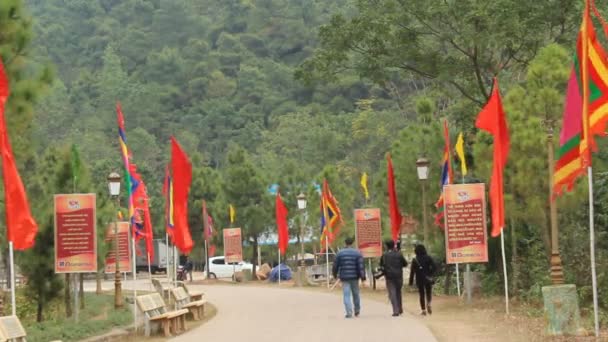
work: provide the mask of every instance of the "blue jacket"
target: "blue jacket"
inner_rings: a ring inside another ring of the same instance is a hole
[[[337,255],[332,268],[334,278],[340,277],[338,278],[343,281],[365,279],[365,271],[362,254],[358,250],[349,247],[341,250]]]

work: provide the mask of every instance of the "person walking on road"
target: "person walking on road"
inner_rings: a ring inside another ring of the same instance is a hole
[[[432,287],[434,283],[434,279],[433,277],[436,271],[436,266],[433,259],[428,255],[426,249],[421,243],[415,246],[415,253],[416,257],[412,260],[409,285],[413,287],[414,277],[419,291],[421,315],[432,314],[432,309],[431,305],[432,299]]]
[[[193,280],[193,265],[192,260],[188,257],[185,264],[184,269],[185,277],[184,275],[184,280],[187,280],[189,276],[190,282],[194,281]]]
[[[344,304],[346,313],[345,318],[353,318],[353,303],[354,305],[354,313],[355,317],[359,316],[361,310],[359,284],[359,279],[366,281],[365,271],[362,254],[357,250],[352,247],[353,241],[352,237],[345,240],[345,248],[339,251],[334,262],[332,270],[334,278],[339,278],[342,284]]]
[[[399,250],[395,249],[395,242],[392,240],[385,241],[386,251],[381,258],[380,265],[386,280],[386,286],[389,299],[392,305],[393,317],[397,317],[403,313],[402,293],[403,281],[403,269],[408,265],[406,260]]]

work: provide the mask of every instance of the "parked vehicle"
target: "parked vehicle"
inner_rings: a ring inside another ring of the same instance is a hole
[[[235,272],[238,272],[244,270],[253,270],[253,264],[243,261],[238,263],[234,263],[226,264],[224,255],[215,257],[209,258],[209,264],[205,267],[209,267],[210,277],[215,278],[232,278]]]
[[[171,266],[173,261],[168,257],[167,252],[167,246],[164,239],[160,239],[153,240],[154,253],[153,257],[150,261],[150,266],[152,274],[155,274],[159,272],[167,273],[168,261]],[[145,241],[142,239],[139,243],[139,250],[141,253],[136,256],[136,269],[138,272],[142,271],[147,272],[148,270],[147,249],[146,251]]]

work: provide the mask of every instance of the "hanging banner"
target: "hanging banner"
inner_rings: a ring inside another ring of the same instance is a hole
[[[106,257],[105,269],[105,273],[116,273],[116,231],[118,234],[118,270],[122,273],[128,273],[132,271],[131,255],[130,250],[130,226],[129,222],[118,222],[117,225],[115,223],[111,223],[107,228],[106,233],[106,242],[108,242],[108,253]]]
[[[225,262],[226,264],[237,263],[243,261],[242,245],[242,241],[241,228],[228,228],[223,230],[223,241]]]
[[[55,273],[93,273],[97,272],[96,206],[96,194],[55,194],[54,199]]]
[[[475,263],[488,262],[488,253],[486,219],[485,184],[451,184],[444,186],[444,194],[445,212],[446,260],[448,264],[463,263]]]
[[[371,209],[356,209],[354,214],[355,218],[356,238],[358,248],[364,258],[382,257],[382,241],[381,214],[380,209],[376,208]]]

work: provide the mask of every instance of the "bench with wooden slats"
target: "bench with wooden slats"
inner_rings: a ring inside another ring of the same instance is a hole
[[[152,279],[152,283],[155,289],[164,299],[169,300],[169,292],[171,288],[170,284],[162,283],[156,279]]]
[[[201,300],[203,299],[204,293],[203,291],[196,291],[191,289],[183,282],[177,282],[178,286],[183,287],[186,292],[192,301],[196,301]]]
[[[7,316],[3,317],[0,317],[0,340],[3,341],[25,342],[27,334],[20,321],[17,316]]]
[[[204,316],[204,312],[206,300],[202,299],[194,301],[188,294],[183,287],[178,287],[171,290],[177,309],[187,309],[193,316],[194,320],[201,320]]]
[[[146,336],[150,336],[150,326],[152,322],[158,322],[161,326],[165,337],[171,336],[171,332],[176,334],[185,329],[185,316],[189,311],[185,309],[182,310],[168,311],[162,297],[157,293],[150,294],[137,297],[137,304],[140,310],[144,313],[145,323],[145,332]]]

